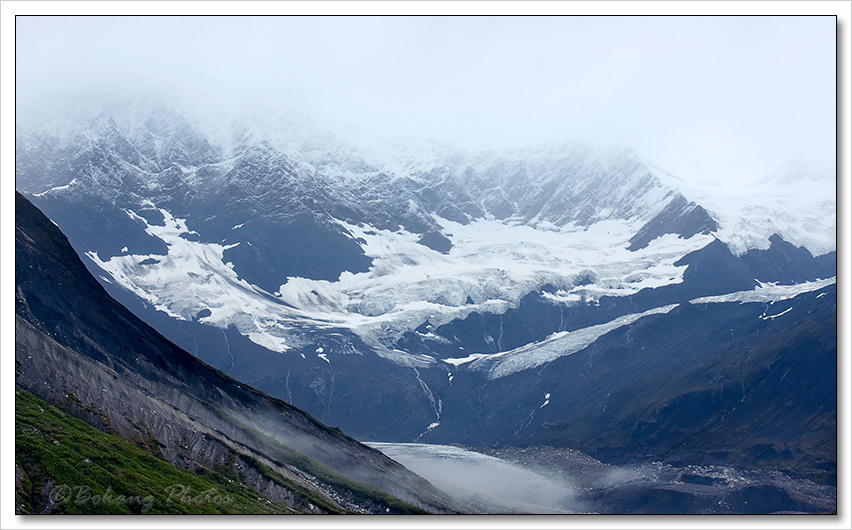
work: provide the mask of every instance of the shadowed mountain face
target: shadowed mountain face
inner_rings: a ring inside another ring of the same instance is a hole
[[[458,441],[475,446],[477,440],[512,439],[519,445],[542,445],[576,448],[609,462],[667,458],[695,464],[722,463],[787,470],[830,485],[836,481],[836,288],[832,286],[776,303],[683,303],[665,314],[651,315],[603,335],[590,346],[532,369],[484,381],[469,373],[458,373],[444,399],[452,403],[452,393],[476,396],[467,411],[448,407],[442,416],[442,426],[452,433],[463,429],[467,437]],[[471,408],[475,414],[500,420],[470,425]],[[424,439],[445,442],[438,428]],[[517,399],[528,388],[539,389],[538,395]]]
[[[239,470],[242,480],[266,497],[304,512],[324,513],[346,511],[377,513],[452,512],[452,503],[428,483],[380,453],[319,422],[298,409],[241,384],[203,364],[168,341],[109,297],[84,266],[57,227],[22,196],[16,195],[16,385],[107,432],[138,443],[174,465],[192,471],[227,465]]]

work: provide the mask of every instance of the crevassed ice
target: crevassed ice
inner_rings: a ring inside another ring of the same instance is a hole
[[[490,354],[474,353],[462,358],[450,358],[441,360],[456,367],[467,365],[467,369],[487,372],[489,379],[495,379],[524,370],[536,367],[561,357],[573,354],[589,346],[605,333],[632,323],[641,318],[649,315],[667,313],[678,305],[673,304],[656,308],[640,313],[625,315],[603,324],[588,327],[570,332],[566,331],[555,333],[543,341],[529,344],[509,351]],[[792,298],[801,294],[818,290],[836,283],[836,277],[793,285],[778,285],[774,283],[760,283],[754,290],[736,292],[724,295],[696,298],[689,302],[694,304],[713,303],[729,303],[774,302]],[[774,315],[763,315],[762,319],[772,319],[791,311],[791,308]]]
[[[817,290],[836,283],[836,276],[830,278],[790,285],[779,285],[775,282],[765,283],[760,282],[753,290],[733,292],[729,294],[697,298],[690,301],[695,304],[737,302],[743,303],[754,302],[772,302],[792,298],[801,294]]]
[[[191,320],[206,308],[211,312],[199,321],[224,328],[231,324],[256,343],[280,353],[301,344],[302,334],[294,330],[295,324],[351,329],[369,344],[396,358],[391,346],[405,333],[427,322],[435,327],[474,312],[502,313],[518,304],[522,297],[548,283],[561,289],[551,296],[556,303],[589,303],[604,295],[624,296],[645,288],[680,282],[685,268],[673,266],[685,253],[699,249],[712,241],[712,236],[701,235],[686,239],[667,234],[636,253],[623,248],[638,228],[635,222],[607,220],[585,227],[569,225],[557,230],[538,230],[529,226],[492,220],[480,220],[464,225],[436,218],[454,245],[448,254],[441,254],[417,243],[418,234],[340,223],[353,237],[362,239],[365,253],[374,259],[372,268],[364,273],[343,272],[335,282],[290,277],[275,294],[268,293],[238,277],[231,264],[222,262],[226,245],[184,240],[179,234],[187,232],[186,221],[158,208],[164,219],[163,226],[152,225],[130,210],[127,214],[145,224],[148,233],[164,241],[168,247],[167,256],[123,255],[104,260],[91,252],[92,260],[111,274],[117,282],[176,319]],[[594,284],[574,286],[574,278],[590,269],[597,275]],[[157,263],[140,264],[155,256]]]

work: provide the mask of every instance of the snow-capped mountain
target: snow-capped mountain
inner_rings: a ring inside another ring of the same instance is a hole
[[[668,330],[692,316],[684,307],[712,307],[721,312],[712,322],[734,329],[734,304],[754,309],[754,326],[731,340],[732,348],[752,347],[759,329],[784,334],[785,319],[806,315],[791,308],[834,299],[836,198],[810,182],[810,200],[804,201],[794,179],[779,179],[742,192],[684,183],[627,148],[603,148],[576,143],[503,151],[469,152],[432,141],[413,140],[379,143],[329,132],[305,117],[266,115],[215,130],[164,104],[153,104],[128,110],[92,113],[84,119],[18,124],[16,186],[59,225],[110,292],[166,336],[205,361],[360,438],[373,440],[466,442],[487,445],[542,440],[566,403],[536,382],[545,368],[586,358],[589,378],[604,368],[592,361],[600,341],[622,338],[631,358],[647,354],[632,347],[631,330],[647,322],[665,322]],[[720,361],[716,386],[759,384],[760,380],[730,377],[728,363]],[[659,351],[674,351],[680,332],[656,336]],[[490,429],[488,422],[512,422],[513,428]],[[609,379],[623,385],[634,374],[622,373]],[[774,304],[790,304],[790,314],[771,311]],[[647,407],[661,406],[676,394],[666,394]],[[723,411],[733,406],[724,400],[712,405]],[[700,361],[689,357],[684,374]]]
[[[68,229],[83,238],[81,250],[123,286],[177,319],[198,320],[224,328],[232,325],[261,345],[280,352],[302,343],[290,331],[293,321],[352,329],[367,342],[392,348],[401,335],[427,322],[434,326],[478,312],[501,313],[541,286],[551,284],[567,290],[574,301],[635,293],[644,288],[679,283],[685,267],[673,263],[723,234],[740,255],[752,245],[767,249],[770,235],[781,233],[800,243],[806,232],[814,249],[830,251],[832,208],[813,208],[823,216],[801,226],[787,211],[773,218],[728,220],[721,228],[703,207],[685,198],[674,185],[678,181],[626,149],[603,149],[581,144],[549,145],[537,150],[468,153],[432,142],[412,141],[405,145],[357,150],[354,145],[303,120],[266,118],[253,129],[243,121],[236,124],[228,147],[209,142],[190,118],[162,104],[154,104],[149,113],[117,118],[101,113],[75,129],[42,128],[18,136],[18,187],[41,201],[100,203],[91,218],[106,217],[103,230]],[[103,231],[122,234],[97,240]],[[766,210],[758,205],[752,207],[759,218]]]

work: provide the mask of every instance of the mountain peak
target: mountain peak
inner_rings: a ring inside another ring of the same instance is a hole
[[[788,203],[816,196],[832,183],[827,173],[806,163],[790,163],[756,187],[738,190],[689,184],[645,161],[634,149],[623,145],[603,147],[576,141],[489,151],[468,151],[433,140],[414,138],[379,141],[361,133],[336,132],[308,114],[278,105],[254,110],[229,121],[197,120],[166,99],[153,96],[133,99],[109,98],[102,107],[79,105],[75,115],[87,112],[89,122],[77,121],[72,135],[58,133],[72,122],[65,118],[45,122],[43,127],[21,126],[19,137],[21,174],[17,175],[22,190],[38,193],[65,186],[76,176],[50,167],[47,158],[66,160],[73,167],[85,168],[88,153],[79,153],[79,134],[98,144],[105,154],[112,152],[132,166],[131,170],[156,174],[176,166],[189,173],[205,165],[204,175],[216,181],[243,156],[252,156],[261,148],[286,168],[263,179],[271,188],[257,193],[280,197],[286,191],[274,188],[275,175],[297,175],[296,181],[324,189],[323,209],[337,219],[392,227],[401,225],[421,236],[437,229],[430,215],[464,223],[477,218],[513,219],[536,226],[545,222],[560,227],[573,223],[583,226],[611,218],[646,224],[666,209],[679,194],[700,208],[709,220],[698,223],[702,231],[710,229],[741,254],[751,248],[769,248],[768,236],[775,232],[817,254],[833,250],[828,240],[819,236],[830,223],[824,207],[791,208]],[[784,203],[785,221],[771,213],[767,227],[756,228],[751,220],[757,212],[777,211],[779,201]],[[815,239],[795,227],[804,223],[817,227]],[[151,176],[138,176],[138,180],[156,185]],[[36,150],[51,153],[47,157],[36,155]]]

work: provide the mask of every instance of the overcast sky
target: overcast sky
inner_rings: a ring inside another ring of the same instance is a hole
[[[54,97],[56,91],[155,88],[224,107],[250,101],[279,101],[334,123],[351,124],[379,134],[420,136],[472,148],[498,148],[576,140],[604,144],[619,143],[633,146],[642,156],[686,180],[732,182],[761,178],[789,159],[802,158],[834,172],[836,97],[835,17],[670,17],[300,18],[155,18],[18,17],[16,24],[16,85],[19,105]]]

